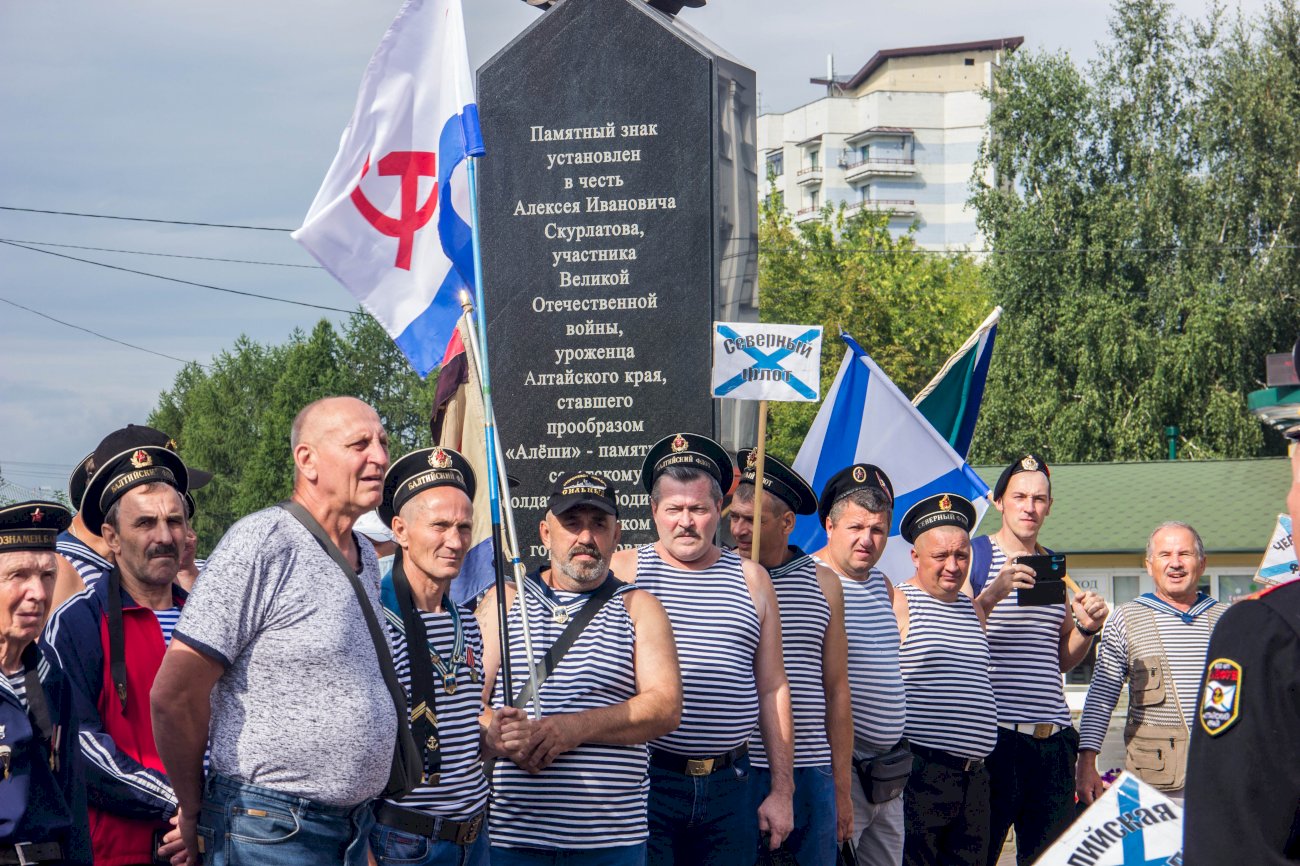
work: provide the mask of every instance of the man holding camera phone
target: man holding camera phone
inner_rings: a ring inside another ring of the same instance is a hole
[[[990,676],[997,704],[998,744],[988,759],[991,801],[991,832],[987,864],[996,864],[1009,828],[1015,826],[1018,864],[1030,864],[1070,825],[1075,813],[1074,769],[1078,750],[1078,733],[1072,728],[1061,675],[1081,663],[1109,613],[1104,601],[1093,592],[1077,593],[1067,606],[1064,556],[1052,555],[1037,539],[1052,506],[1050,469],[1040,456],[1026,453],[1008,464],[993,487],[994,507],[1002,514],[1002,525],[996,534],[973,539],[969,587],[985,614],[991,659]]]

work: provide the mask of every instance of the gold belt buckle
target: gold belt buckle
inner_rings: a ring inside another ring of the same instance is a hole
[[[1054,725],[1050,723],[1042,723],[1034,725],[1033,737],[1037,739],[1046,739],[1053,735],[1053,730]]]
[[[689,776],[702,776],[712,774],[715,762],[715,758],[708,758],[706,759],[689,759],[687,762],[686,774]]]

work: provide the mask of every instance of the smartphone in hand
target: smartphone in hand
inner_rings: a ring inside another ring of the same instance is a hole
[[[1066,573],[1066,556],[1062,554],[1035,554],[1017,557],[1017,563],[1031,567],[1035,575],[1035,586],[1029,589],[1021,589],[1017,591],[1017,606],[1040,606],[1065,603],[1066,599],[1064,578]]]

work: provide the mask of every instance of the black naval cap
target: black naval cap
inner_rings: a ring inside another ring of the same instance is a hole
[[[969,500],[957,494],[942,493],[921,500],[908,509],[900,524],[900,535],[909,543],[914,543],[916,538],[927,530],[942,526],[955,526],[969,532],[975,524],[976,516],[975,508]]]
[[[95,471],[95,453],[93,450],[80,461],[69,476],[68,489],[70,501],[75,510],[80,510],[82,501],[88,483]],[[175,440],[156,429],[134,425],[128,425],[128,429],[133,428],[137,431],[143,443],[163,446],[174,452],[179,450]],[[187,467],[188,475],[188,483],[187,490],[199,489],[209,483],[213,477],[211,473],[192,467]]]
[[[1026,454],[1010,463],[999,476],[993,488],[993,501],[1001,500],[1012,477],[1022,472],[1040,472],[1050,480],[1050,471],[1046,461],[1036,454]]]
[[[548,499],[548,509],[552,514],[559,516],[576,507],[587,506],[596,508],[618,518],[617,492],[606,478],[596,473],[584,472],[577,472],[561,476],[551,489]]]
[[[406,502],[424,490],[445,486],[455,487],[463,491],[472,501],[476,490],[475,474],[467,459],[457,451],[439,446],[411,451],[392,464],[385,475],[382,501],[377,510],[382,521],[388,525]]]
[[[764,455],[764,492],[777,496],[797,514],[806,515],[815,513],[817,509],[817,497],[808,482],[794,470],[775,457]],[[741,449],[737,454],[737,461],[743,467],[738,484],[756,485],[757,476],[757,449]]]
[[[106,513],[120,497],[136,486],[159,482],[170,485],[183,495],[188,489],[189,471],[176,452],[174,440],[154,428],[138,425],[129,425],[110,434],[102,440],[91,457],[93,471],[85,489],[80,507],[86,527],[96,535],[100,534]]]
[[[73,514],[64,506],[52,501],[34,500],[0,506],[0,553],[25,550],[55,551],[57,535],[70,525]]]
[[[859,490],[869,489],[876,490],[883,494],[892,508],[894,501],[894,493],[891,481],[881,468],[873,464],[865,463],[856,463],[839,471],[826,483],[818,503],[818,513],[823,524],[836,503]]]
[[[728,452],[718,443],[703,435],[678,433],[662,439],[651,447],[643,463],[641,477],[643,487],[648,492],[653,489],[654,481],[667,469],[673,466],[685,466],[701,470],[715,479],[725,494],[733,485],[735,467]]]

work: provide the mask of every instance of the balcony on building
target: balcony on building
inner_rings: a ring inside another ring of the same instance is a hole
[[[851,216],[861,211],[880,213],[889,213],[892,218],[908,217],[917,215],[916,201],[909,199],[866,198],[855,202],[846,203],[845,214]]]
[[[902,127],[876,126],[856,133],[845,140],[847,146],[840,157],[839,165],[845,172],[845,180],[851,184],[875,177],[909,177],[916,174],[914,130]]]
[[[797,143],[797,147],[801,156],[801,166],[796,173],[795,182],[799,185],[821,184],[824,176],[824,163],[822,149],[822,135],[818,134]]]

